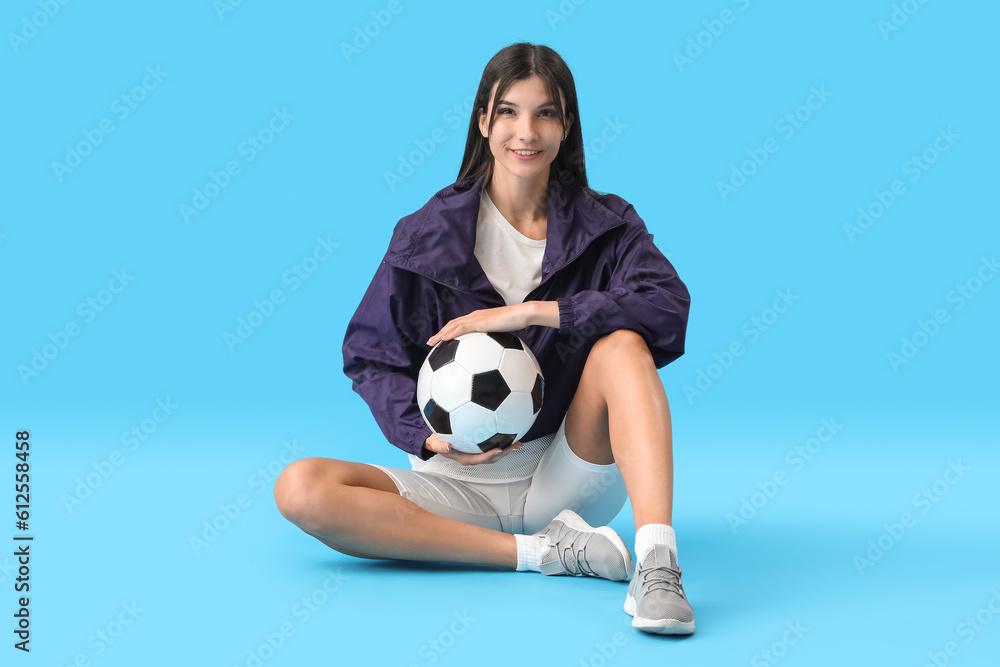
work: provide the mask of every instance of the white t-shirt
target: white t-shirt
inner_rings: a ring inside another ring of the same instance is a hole
[[[504,299],[507,305],[522,303],[525,296],[541,282],[541,267],[546,241],[528,238],[515,229],[503,216],[489,197],[484,186],[481,197],[474,253],[491,283]],[[426,461],[413,454],[408,455],[413,470],[441,473],[449,476],[487,482],[521,479],[531,476],[545,451],[552,442],[555,434],[549,434],[523,444],[521,449],[506,456],[498,463],[464,466],[447,457],[438,455]]]
[[[485,185],[482,190],[474,253],[491,283],[509,305],[522,303],[526,295],[541,282],[541,266],[546,243],[546,239],[536,240],[523,235],[503,217],[488,195]]]

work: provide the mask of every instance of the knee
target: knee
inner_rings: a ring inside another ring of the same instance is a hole
[[[284,517],[299,526],[309,520],[310,508],[316,507],[319,492],[324,486],[321,481],[323,476],[323,459],[315,456],[294,461],[283,470],[276,481],[274,489],[275,501],[279,511]]]
[[[630,356],[639,355],[653,359],[648,347],[642,336],[636,332],[628,329],[618,329],[599,338],[592,347],[588,359],[592,357],[611,360],[612,363],[620,364],[622,360]]]

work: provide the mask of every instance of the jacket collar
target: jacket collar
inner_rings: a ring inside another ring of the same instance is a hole
[[[441,190],[417,212],[401,219],[394,230],[384,261],[394,266],[418,273],[443,284],[478,295],[486,300],[503,301],[490,283],[474,254],[475,243],[481,193],[485,183],[485,175],[472,182],[459,181]],[[576,185],[564,186],[550,179],[545,252],[542,263],[542,282],[581,254],[594,239],[625,221]]]

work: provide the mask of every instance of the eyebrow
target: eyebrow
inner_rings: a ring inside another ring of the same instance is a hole
[[[504,104],[511,106],[515,108],[519,108],[517,104],[510,102],[506,100],[500,100],[497,104],[497,106]],[[555,107],[556,105],[554,101],[550,101],[545,103],[538,106],[537,108],[540,109],[547,107]]]

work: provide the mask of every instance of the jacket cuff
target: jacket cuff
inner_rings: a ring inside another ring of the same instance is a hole
[[[436,454],[428,449],[423,444],[432,433],[425,423],[417,427],[408,426],[404,424],[400,424],[397,428],[394,437],[399,447],[408,453],[416,455],[425,461]]]
[[[559,317],[559,333],[565,333],[575,330],[575,309],[570,297],[561,297],[556,299],[558,307]]]

